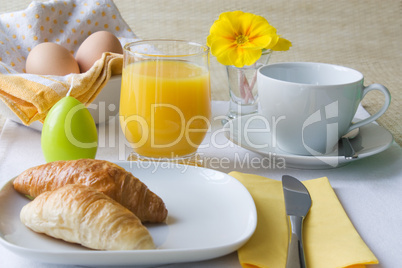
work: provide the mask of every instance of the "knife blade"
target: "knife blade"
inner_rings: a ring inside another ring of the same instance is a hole
[[[282,178],[282,183],[284,195],[286,211],[288,218],[288,223],[290,223],[291,235],[288,249],[288,253],[286,265],[286,268],[306,268],[306,264],[304,252],[302,232],[304,219],[307,215],[311,206],[311,198],[309,193],[305,186],[300,181],[293,177],[285,174]]]

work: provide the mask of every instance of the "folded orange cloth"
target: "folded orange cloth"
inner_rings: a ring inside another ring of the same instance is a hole
[[[38,76],[41,82],[35,82],[34,75],[10,75],[0,74],[0,98],[21,120],[24,124],[28,125],[37,120],[42,122],[50,109],[55,103],[66,95],[73,81],[73,88],[70,95],[76,98],[81,102],[85,104],[90,104],[106,84],[112,75],[121,74],[122,68],[122,55],[113,53],[104,53],[101,59],[97,61],[91,69],[85,73],[79,74],[71,74],[64,77],[56,76]]]
[[[325,177],[303,182],[309,192],[312,199],[312,206],[304,222],[303,234],[307,268],[339,268],[343,267],[356,268],[364,268],[366,264],[377,264],[378,260],[363,241],[346,214],[327,178]],[[239,261],[243,267],[285,268],[287,254],[289,231],[288,227],[282,187],[282,182],[255,175],[236,172],[228,173],[237,179],[248,189],[254,200],[257,210],[257,224],[256,231],[248,242],[238,250]]]

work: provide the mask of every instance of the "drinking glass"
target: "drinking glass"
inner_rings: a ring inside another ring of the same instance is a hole
[[[170,161],[188,159],[193,159],[210,126],[211,106],[211,97],[209,63],[209,48],[196,43],[178,40],[143,40],[130,43],[124,46],[124,53],[119,117],[122,130],[133,150],[128,159],[133,160]]]
[[[268,64],[272,51],[270,50],[263,51],[261,56],[254,64],[240,68],[233,66],[226,66],[228,79],[230,100],[229,101],[229,110],[227,114],[227,119],[223,120],[223,124],[230,120],[238,117],[256,113],[258,112],[258,99],[257,72],[259,68]]]

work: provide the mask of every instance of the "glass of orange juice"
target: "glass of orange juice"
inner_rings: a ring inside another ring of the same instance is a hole
[[[143,40],[126,44],[123,51],[124,55],[122,77],[119,118],[122,131],[133,150],[128,160],[174,160],[193,159],[199,146],[203,140],[209,128],[211,112],[211,95],[209,65],[209,48],[196,43],[177,40]]]

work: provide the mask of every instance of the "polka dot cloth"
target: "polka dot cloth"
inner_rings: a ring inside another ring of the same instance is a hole
[[[38,44],[44,42],[52,42],[57,43],[65,47],[73,54],[75,53],[82,42],[92,33],[103,30],[111,32],[119,38],[123,46],[129,39],[137,38],[122,18],[117,8],[112,1],[102,0],[71,0],[69,1],[53,1],[41,3],[37,2],[32,2],[27,9],[21,11],[6,13],[0,15],[0,73],[25,73],[25,61],[30,51]]]

